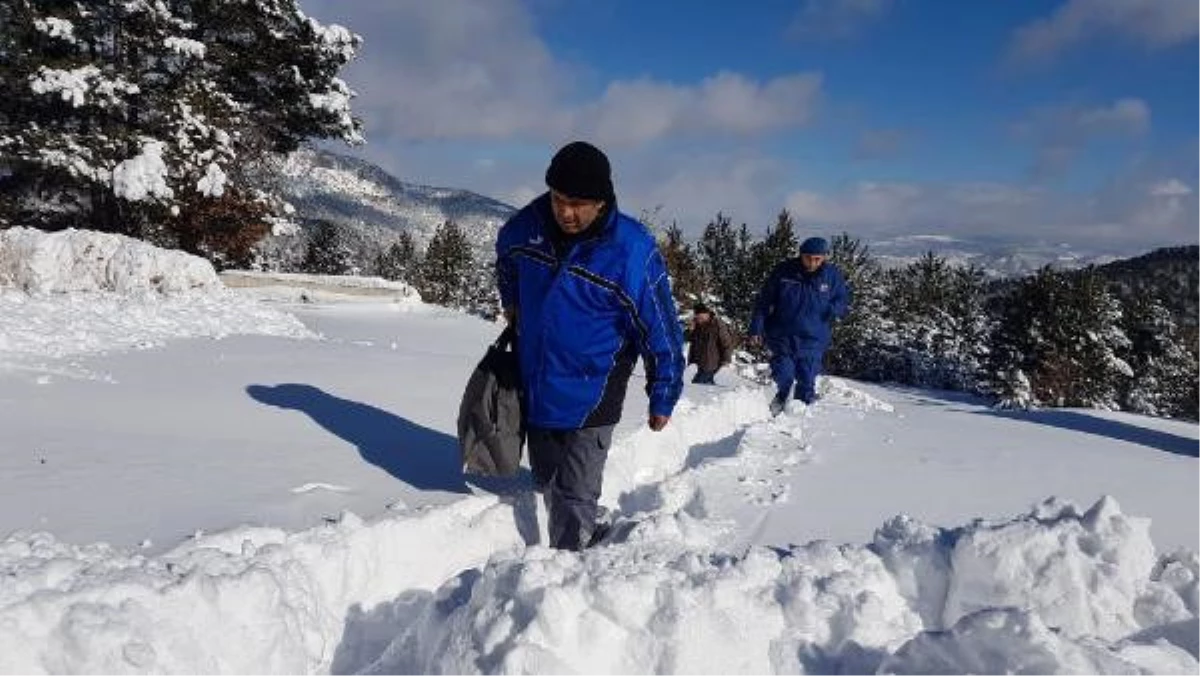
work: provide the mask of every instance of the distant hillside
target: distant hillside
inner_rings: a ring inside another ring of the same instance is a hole
[[[426,186],[401,181],[370,162],[325,151],[302,150],[293,153],[280,168],[281,193],[297,208],[296,219],[306,227],[323,220],[339,225],[346,243],[362,261],[370,261],[378,251],[387,247],[403,232],[409,232],[419,248],[424,248],[438,227],[448,220],[454,220],[464,232],[481,259],[490,257],[498,229],[515,210],[511,205],[465,190]],[[301,237],[274,237],[265,245],[286,263],[302,255],[305,239]]]
[[[1149,295],[1157,298],[1177,317],[1186,325],[1197,326],[1197,311],[1200,304],[1200,245],[1178,247],[1162,248],[1138,257],[1116,261],[1096,267],[1097,271],[1108,279],[1114,292],[1122,298],[1138,295]]]
[[[930,251],[956,265],[972,264],[982,269],[989,278],[997,279],[1023,276],[1034,272],[1048,265],[1056,269],[1074,269],[1093,264],[1103,264],[1114,260],[1115,256],[1102,251],[1086,250],[1061,243],[1013,242],[1008,240],[980,237],[969,239],[939,235],[907,235],[869,242],[870,252],[886,267],[901,267],[913,262]]]

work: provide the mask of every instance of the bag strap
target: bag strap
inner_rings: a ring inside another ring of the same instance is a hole
[[[513,346],[516,338],[515,328],[511,324],[506,327],[498,337],[493,344],[494,347],[503,350]]]

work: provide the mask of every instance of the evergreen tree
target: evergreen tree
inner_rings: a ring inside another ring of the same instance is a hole
[[[353,56],[360,39],[339,27],[323,27],[303,14],[294,0],[231,3],[224,0],[97,0],[90,3],[16,0],[0,7],[0,145],[0,220],[53,229],[85,222],[94,229],[122,232],[208,256],[220,265],[247,259],[247,243],[263,236],[285,208],[278,196],[259,188],[253,173],[261,158],[292,150],[306,138],[336,138],[352,143],[360,140],[359,123],[349,115],[350,90],[335,75]]]
[[[708,287],[717,301],[713,307],[714,311],[725,317],[733,317],[730,311],[731,298],[735,306],[738,302],[735,298],[739,285],[739,281],[733,272],[739,263],[738,246],[738,237],[728,216],[718,212],[715,218],[706,225],[698,245],[699,261],[702,274],[709,282]]]
[[[421,272],[417,285],[423,300],[430,303],[452,307],[469,308],[474,290],[479,281],[475,274],[476,268],[469,243],[461,229],[452,221],[448,221],[438,228],[428,246],[421,264]]]
[[[1061,278],[1048,266],[1032,275],[1019,280],[991,298],[988,304],[989,312],[995,320],[989,342],[991,346],[987,366],[990,390],[1002,407],[1027,408],[1041,403],[1034,394],[1030,375],[1036,373],[1043,355],[1052,351],[1043,334],[1035,325],[1035,318],[1048,312]]]
[[[981,374],[980,360],[986,349],[986,321],[982,319],[982,271],[973,267],[956,267],[931,251],[906,267],[889,273],[891,295],[886,310],[894,324],[900,350],[891,378],[904,383],[944,389],[973,390],[979,385]]]
[[[732,258],[728,263],[719,286],[723,287],[721,293],[722,305],[733,326],[743,330],[748,328],[757,295],[769,272],[756,263],[754,258],[758,248],[746,224],[742,223],[737,232],[735,247]]]
[[[1011,375],[1019,372],[1029,379],[1032,402],[1058,406],[1076,406],[1115,409],[1132,371],[1120,355],[1127,351],[1130,342],[1121,329],[1121,310],[1115,298],[1106,290],[1104,282],[1092,269],[1070,274],[1056,272],[1048,266],[1022,281],[996,302],[997,322],[993,333],[989,368],[992,391],[1001,396],[1012,388]]]
[[[494,261],[474,261],[469,280],[464,289],[465,298],[464,307],[469,312],[489,320],[493,320],[500,315],[500,299],[495,277],[495,268]]]
[[[981,392],[986,390],[986,377],[985,364],[988,356],[991,327],[992,322],[986,310],[985,271],[974,264],[954,268],[953,290],[948,309],[954,323],[954,343],[952,350],[956,370],[954,382],[947,385],[954,389]]]
[[[693,247],[685,241],[683,234],[677,224],[672,223],[658,241],[660,251],[671,279],[671,285],[677,305],[681,308],[687,308],[702,298],[706,291],[706,281]]]
[[[407,231],[402,231],[395,242],[391,243],[385,251],[380,254],[376,262],[376,271],[379,276],[392,281],[401,281],[415,285],[420,262],[412,235]]]
[[[1133,373],[1128,389],[1121,395],[1124,409],[1144,414],[1196,420],[1198,366],[1194,340],[1185,342],[1184,333],[1177,326],[1169,311],[1158,298],[1133,296],[1123,304],[1122,326],[1130,340],[1127,359]]]
[[[302,268],[304,272],[313,274],[340,275],[351,274],[354,268],[352,261],[353,253],[345,241],[339,227],[334,223],[322,220],[317,222],[313,228],[307,246]]]
[[[869,252],[869,247],[859,239],[851,237],[847,232],[832,237],[830,261],[839,267],[852,293],[852,299],[848,315],[834,324],[832,344],[826,355],[826,367],[830,373],[871,380],[884,380],[888,371],[887,364],[896,347],[894,327],[888,319],[885,311],[890,293],[885,275],[878,262]]]
[[[756,246],[749,262],[756,268],[755,277],[764,282],[769,274],[779,263],[797,256],[799,246],[795,232],[794,222],[789,212],[785,209],[780,212],[775,224],[769,228],[763,240]]]

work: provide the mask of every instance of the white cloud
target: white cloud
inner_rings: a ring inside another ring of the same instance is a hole
[[[363,118],[368,141],[384,139],[416,141],[476,139],[557,142],[584,135],[612,144],[641,144],[673,135],[697,132],[736,136],[805,125],[811,118],[822,86],[819,73],[798,73],[760,82],[737,73],[720,72],[694,84],[642,79],[610,82],[599,97],[590,100],[580,93],[595,76],[581,67],[556,59],[537,34],[528,6],[516,0],[383,3],[353,3],[313,0],[307,10],[322,20],[344,23],[365,37],[359,58],[347,69],[346,78],[360,94],[354,108]]]
[[[1125,98],[1117,101],[1110,107],[1087,110],[1079,114],[1078,121],[1079,126],[1085,130],[1094,133],[1111,131],[1119,133],[1140,134],[1144,133],[1149,129],[1150,121],[1150,108],[1144,101],[1134,98]]]
[[[836,231],[845,230],[866,240],[915,232],[932,232],[948,236],[1005,238],[1017,241],[1047,239],[1100,246],[1149,246],[1196,241],[1197,201],[1192,189],[1179,179],[1143,181],[1128,175],[1088,194],[1080,195],[1000,183],[965,183],[961,184],[860,182],[841,192],[793,191],[785,202],[798,223],[814,223]]]
[[[1150,195],[1160,197],[1171,197],[1189,195],[1193,193],[1192,189],[1178,179],[1173,178],[1153,185],[1150,189]]]
[[[499,0],[483,3],[454,0],[432,3],[348,3],[331,0],[308,0],[306,10],[321,20],[345,24],[365,38],[358,59],[347,68],[346,78],[360,94],[354,108],[365,119],[367,139],[435,140],[461,138],[503,138],[532,129],[552,114],[575,76],[570,67],[558,63],[537,36],[527,8],[517,0]]]
[[[1145,189],[1141,198],[1135,202],[1135,207],[1129,214],[1131,225],[1142,232],[1154,232],[1173,228],[1177,225],[1188,224],[1192,237],[1196,237],[1197,218],[1198,214],[1197,198],[1193,189],[1177,178],[1155,182]]]
[[[1040,179],[1050,178],[1064,173],[1089,143],[1100,139],[1116,137],[1136,138],[1145,135],[1151,127],[1151,111],[1148,103],[1136,98],[1122,98],[1109,105],[1090,108],[1073,105],[1050,106],[1033,110],[1013,126],[1014,134],[1020,139],[1031,141],[1036,146],[1037,156],[1032,171],[1034,177]]]
[[[675,134],[716,133],[744,135],[802,126],[810,121],[820,94],[821,76],[817,74],[802,74],[779,77],[763,83],[756,82],[736,73],[722,72],[706,79],[696,86],[681,86],[647,79],[613,82],[600,100],[580,111],[575,128],[587,132],[603,143],[614,145],[636,145]]]
[[[850,39],[858,36],[867,25],[882,18],[891,8],[893,0],[806,0],[788,28],[788,34],[798,38],[825,41]]]
[[[1046,60],[1074,46],[1097,38],[1114,37],[1148,48],[1163,48],[1189,41],[1197,36],[1200,7],[1195,0],[1068,0],[1051,15],[1021,27],[1015,32],[1008,53],[1009,63],[1027,63]]]
[[[616,185],[622,209],[635,215],[661,208],[656,218],[665,225],[675,220],[689,237],[698,236],[705,224],[721,212],[731,217],[737,226],[744,221],[753,232],[761,233],[781,207],[786,194],[787,168],[778,161],[752,151],[684,153],[635,152],[615,154],[613,158]]]

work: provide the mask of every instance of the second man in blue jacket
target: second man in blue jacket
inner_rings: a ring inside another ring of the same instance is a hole
[[[770,274],[758,296],[748,333],[754,341],[764,340],[769,351],[772,377],[777,387],[777,393],[770,405],[772,415],[778,415],[785,407],[794,385],[794,397],[809,405],[816,400],[815,382],[831,339],[833,321],[847,314],[851,295],[839,269],[827,260],[831,249],[824,238],[812,237],[802,243],[799,256],[780,263]]]

